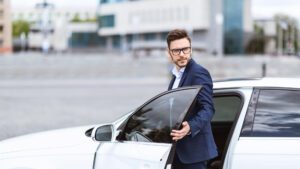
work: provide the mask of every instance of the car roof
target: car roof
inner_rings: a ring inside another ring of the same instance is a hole
[[[300,88],[300,78],[277,78],[279,77],[273,78],[268,77],[266,78],[262,78],[242,79],[231,79],[214,81],[214,89],[229,88],[242,88],[261,87],[280,88]]]

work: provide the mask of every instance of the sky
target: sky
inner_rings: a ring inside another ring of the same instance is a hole
[[[296,19],[300,20],[300,0],[251,0],[252,5],[251,9],[253,18],[257,18],[262,19],[272,18],[273,15],[277,13],[281,13],[289,15],[296,18]],[[99,0],[46,0],[49,2],[53,3],[58,7],[87,7],[96,8],[98,4]],[[14,8],[16,8],[31,7],[38,2],[42,2],[44,0],[11,0],[11,4],[14,10]]]
[[[273,14],[280,13],[285,14],[295,18],[299,21],[300,19],[300,0],[252,0],[252,14],[253,18],[273,18],[271,17],[275,15]]]

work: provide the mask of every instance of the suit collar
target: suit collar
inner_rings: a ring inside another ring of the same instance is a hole
[[[181,79],[178,87],[182,87],[184,82],[186,79],[188,75],[188,73],[191,67],[195,62],[192,58],[191,58],[186,67]]]

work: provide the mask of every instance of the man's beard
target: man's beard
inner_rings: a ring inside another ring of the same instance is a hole
[[[174,61],[174,63],[177,67],[181,68],[186,67],[186,66],[190,59],[190,56],[189,58],[183,59],[181,59]],[[185,62],[184,65],[180,64],[180,62],[181,62],[184,61]]]

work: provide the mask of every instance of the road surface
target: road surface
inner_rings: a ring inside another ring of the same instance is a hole
[[[82,125],[99,124],[105,122],[110,122],[124,114],[134,109],[149,99],[167,88],[167,79],[154,79],[113,79],[107,80],[103,79],[93,80],[38,80],[0,81],[0,130],[0,140],[12,137],[35,132],[53,129],[69,127]]]

